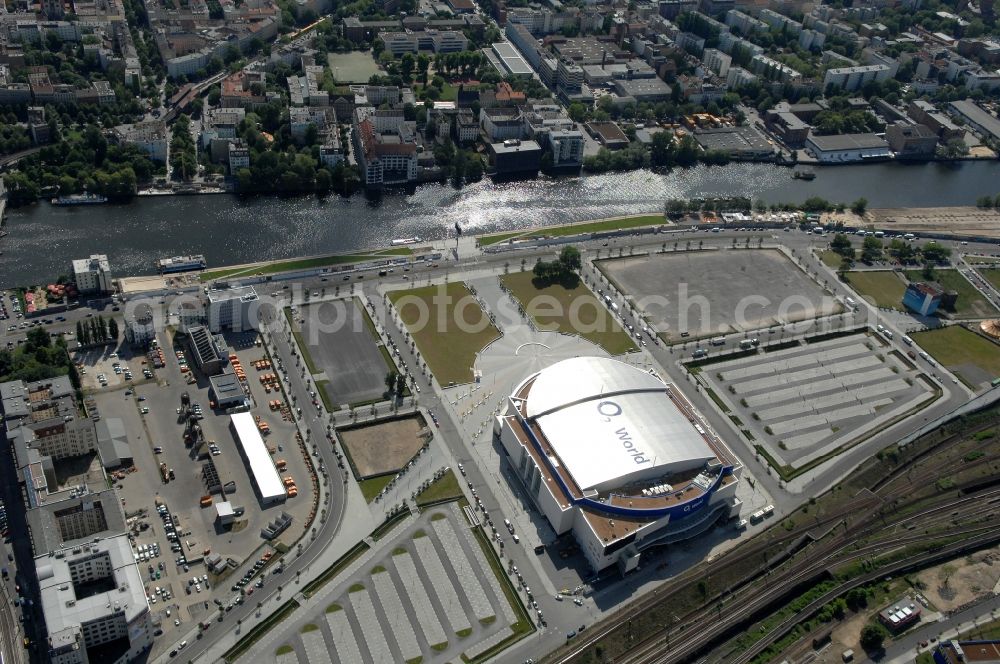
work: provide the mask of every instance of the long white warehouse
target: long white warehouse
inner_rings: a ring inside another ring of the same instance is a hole
[[[252,415],[248,413],[239,413],[231,415],[231,423],[242,454],[257,488],[262,505],[284,501],[286,497],[286,491],[279,474],[270,456]]]

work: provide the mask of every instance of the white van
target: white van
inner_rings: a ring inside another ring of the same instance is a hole
[[[857,306],[856,301],[851,297],[846,297],[845,301],[848,306],[853,308]]]
[[[908,345],[912,345],[913,343],[913,339],[906,335],[905,334],[902,338],[903,342]]]

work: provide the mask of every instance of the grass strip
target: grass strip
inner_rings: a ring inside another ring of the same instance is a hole
[[[315,365],[308,350],[308,346],[304,342],[294,320],[292,313],[287,306],[283,311],[284,312],[295,341],[308,370],[312,374],[318,373]]]
[[[327,583],[369,549],[369,546],[363,542],[359,542],[315,579],[304,586],[302,592],[308,598]]]
[[[459,484],[457,478],[452,470],[449,470],[439,479],[431,484],[428,488],[421,492],[416,497],[416,503],[419,508],[451,501],[456,500],[463,495]]]
[[[477,664],[491,660],[495,655],[508,648],[521,639],[534,632],[536,628],[531,621],[497,555],[480,525],[472,530],[493,572],[496,576],[508,601],[518,617],[518,621],[510,626],[513,634],[475,658],[466,658],[463,654],[462,661]]]
[[[299,605],[296,600],[292,599],[285,603],[252,629],[222,656],[225,662],[230,663],[234,662],[270,630],[297,609]]]

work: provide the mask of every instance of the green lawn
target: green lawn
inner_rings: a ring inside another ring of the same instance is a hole
[[[1000,377],[1000,346],[959,325],[954,325],[948,327],[911,334],[916,343],[932,356],[939,363],[949,368],[965,365],[974,365],[993,377]]]
[[[891,271],[850,271],[845,274],[849,283],[858,294],[868,300],[874,302],[876,306],[889,308],[902,309],[902,299],[906,285],[902,279]]]
[[[225,268],[203,272],[200,276],[201,281],[205,282],[235,276],[243,276],[263,274],[276,274],[285,272],[371,261],[390,256],[407,256],[412,255],[412,249],[405,247],[394,247],[394,248],[375,251],[363,254],[338,255],[281,261],[259,265]]]
[[[559,237],[580,234],[659,225],[666,223],[662,215],[656,214],[617,218],[548,227],[541,229],[499,233],[481,236],[478,241],[480,246],[487,246],[508,240],[517,237],[533,238],[544,237]]]
[[[631,338],[585,285],[581,281],[572,290],[556,283],[539,289],[534,285],[532,272],[519,272],[502,276],[502,282],[532,317],[539,328],[569,334],[576,334],[600,346],[613,356],[633,351],[637,348]],[[555,298],[556,307],[550,298]],[[544,301],[539,296],[547,296]]]
[[[457,478],[452,470],[448,470],[442,477],[416,496],[416,505],[422,506],[448,500],[454,500],[462,497],[462,492]]]
[[[442,386],[473,381],[472,369],[477,355],[485,346],[501,335],[463,283],[455,282],[450,284],[390,292],[389,297],[416,343],[425,361]]]
[[[979,291],[963,276],[955,269],[935,269],[935,280],[948,290],[956,291],[958,295],[955,314],[961,317],[977,317],[982,318],[996,315],[997,311]],[[908,270],[905,274],[910,281],[917,282],[925,280],[920,270]]]
[[[836,269],[840,268],[843,261],[842,256],[831,250],[825,250],[820,253],[820,258],[824,264],[831,268]]]
[[[387,486],[394,476],[391,472],[390,474],[383,475],[363,480],[358,484],[367,503],[371,503],[386,485]]]
[[[296,321],[289,307],[285,307],[283,310],[290,328],[292,331],[295,341],[307,368],[311,375],[318,373],[317,369],[312,359],[307,346],[302,338]]]
[[[980,275],[992,285],[996,288],[1000,289],[1000,269],[990,268],[979,270]]]
[[[478,240],[479,246],[488,246],[504,242],[510,239],[519,237],[524,234],[524,230],[518,231],[482,236]]]

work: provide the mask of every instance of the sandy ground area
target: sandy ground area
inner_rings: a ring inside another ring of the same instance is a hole
[[[424,440],[419,434],[425,427],[420,417],[411,417],[402,419],[341,431],[340,435],[354,465],[362,478],[397,471],[422,447]]]
[[[917,578],[925,584],[924,594],[930,602],[942,612],[947,612],[993,591],[994,587],[1000,580],[1000,547],[996,547],[956,561],[924,570]]]
[[[929,231],[1000,238],[1000,212],[968,206],[964,207],[921,208],[885,208],[868,210],[865,220],[873,224],[879,229],[891,232],[914,232]]]

